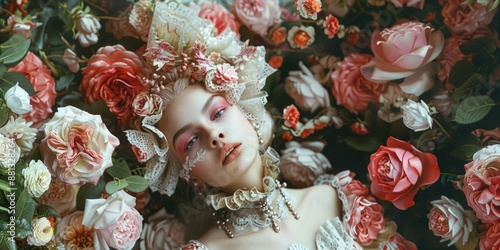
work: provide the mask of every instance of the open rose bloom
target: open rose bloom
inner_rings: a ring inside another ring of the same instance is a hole
[[[420,188],[426,185],[432,184],[438,180],[440,175],[440,169],[438,165],[436,156],[432,154],[421,152],[409,143],[396,139],[390,136],[387,141],[387,146],[380,146],[376,153],[371,155],[368,170],[371,180],[371,190],[374,196],[380,199],[392,202],[399,209],[405,210],[415,204],[414,197]]]

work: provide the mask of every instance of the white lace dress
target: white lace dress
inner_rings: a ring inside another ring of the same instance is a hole
[[[347,222],[350,218],[350,214],[346,195],[341,190],[339,180],[335,175],[323,175],[318,178],[315,183],[317,185],[327,184],[336,189],[343,208],[343,215],[342,220],[338,217],[332,218],[326,221],[318,230],[316,237],[316,248],[319,250],[331,250],[333,249],[342,250],[363,249],[349,234],[347,228]],[[184,250],[208,250],[208,248],[200,242],[192,239],[187,245],[182,248]],[[299,243],[294,243],[287,249],[292,250],[308,250],[309,248]]]

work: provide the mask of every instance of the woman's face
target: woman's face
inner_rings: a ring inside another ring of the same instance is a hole
[[[261,166],[258,138],[256,132],[251,124],[237,107],[229,104],[221,95],[209,92],[199,84],[193,84],[180,93],[164,112],[158,126],[168,139],[170,149],[181,164],[185,163],[187,159],[194,160],[198,151],[205,150],[204,160],[197,162],[190,173],[193,178],[215,187],[232,189],[236,186],[241,185],[245,173],[253,167]]]

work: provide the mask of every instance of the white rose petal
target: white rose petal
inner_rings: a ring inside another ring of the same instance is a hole
[[[39,246],[43,246],[49,242],[52,239],[53,235],[53,229],[49,220],[45,217],[40,217],[42,218],[35,218],[31,220],[32,230],[33,230],[32,234],[27,237],[27,243],[30,245]]]
[[[33,109],[30,103],[30,97],[28,93],[22,88],[17,85],[19,84],[16,84],[16,85],[12,87],[6,92],[4,97],[6,101],[7,105],[12,111],[13,112],[19,115],[21,115],[29,112]]]
[[[409,98],[407,103],[401,106],[403,113],[403,123],[409,128],[417,132],[421,131],[426,130],[432,127],[433,121],[431,116],[431,112],[428,106],[425,102],[421,101],[420,103],[415,102]]]
[[[24,118],[20,117],[15,118],[11,116],[8,121],[0,130],[0,134],[10,138],[14,138],[15,142],[21,149],[21,154],[25,154],[31,151],[33,147],[33,144],[36,138],[37,133],[37,129],[30,127],[34,122],[27,122]]]
[[[0,134],[0,162],[5,169],[9,168],[13,168],[19,159],[21,154],[21,150],[20,148],[16,143],[14,139],[3,136],[5,135]]]
[[[68,48],[64,51],[63,58],[63,60],[66,64],[67,65],[69,70],[74,73],[78,72],[80,70],[80,66],[78,60],[78,58],[74,51]]]
[[[30,195],[31,196],[37,198],[39,197],[49,188],[51,180],[51,175],[49,171],[42,161],[38,160],[37,161],[31,160],[28,167],[22,170],[22,174],[25,178],[24,185]]]

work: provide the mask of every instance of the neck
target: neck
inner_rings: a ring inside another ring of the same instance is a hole
[[[254,186],[258,191],[263,192],[264,190],[262,183],[262,180],[264,176],[264,167],[261,161],[255,161],[254,165],[250,166],[245,173],[244,173],[238,178],[230,184],[224,187],[222,187],[219,189],[229,195],[233,195],[236,191],[240,189],[247,190],[252,189]]]

